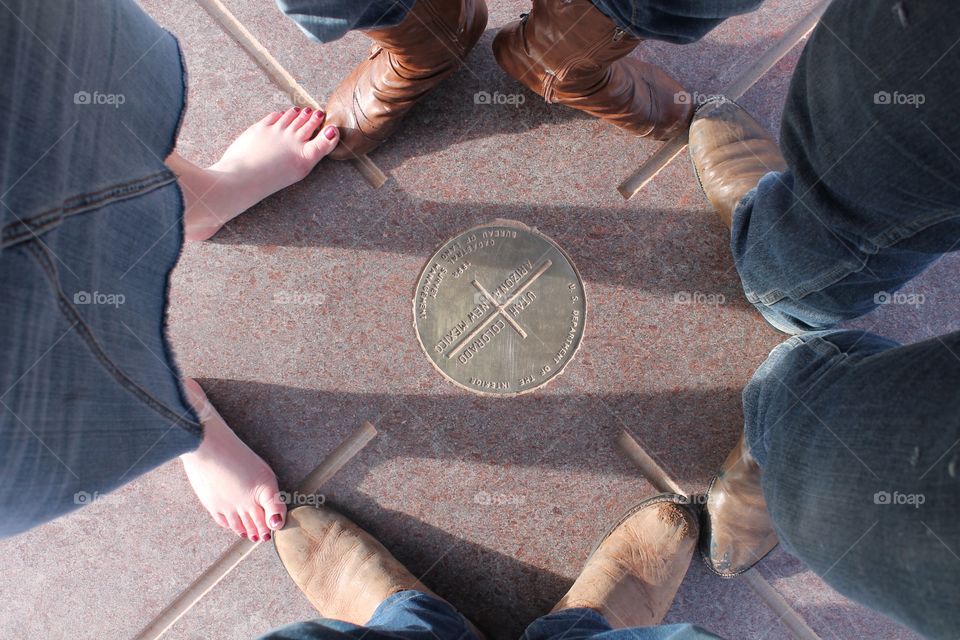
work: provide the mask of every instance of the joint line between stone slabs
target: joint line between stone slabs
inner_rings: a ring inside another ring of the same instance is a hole
[[[741,576],[767,606],[772,610],[798,640],[821,640],[800,615],[756,570],[751,569]],[[683,495],[687,495],[680,486],[646,451],[627,429],[623,429],[618,439],[618,443],[630,459],[637,464],[642,475],[659,491]]]
[[[736,100],[741,97],[793,48],[815,28],[821,16],[831,1],[823,0],[785,33],[736,79],[721,95],[730,100]],[[624,199],[630,199],[646,186],[663,169],[686,148],[688,140],[688,132],[684,131],[665,143],[632,174],[616,188]]]
[[[254,543],[248,539],[239,539],[230,546],[187,587],[177,596],[136,636],[134,640],[156,640],[161,637],[181,618],[261,544],[261,542]],[[346,439],[300,483],[299,491],[303,493],[314,493],[371,441],[377,434],[376,428],[370,422],[364,422],[357,430]]]
[[[306,105],[316,110],[321,110],[321,106],[293,77],[220,0],[195,0],[268,76],[275,86],[288,95],[294,103]],[[386,175],[364,154],[354,154],[351,164],[373,188],[380,188],[387,180]]]

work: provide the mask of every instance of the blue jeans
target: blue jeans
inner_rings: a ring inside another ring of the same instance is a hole
[[[338,39],[351,30],[361,30],[394,26],[401,22],[417,0],[276,0],[278,7],[298,25],[308,37],[322,43],[330,42]]]
[[[393,595],[380,605],[365,627],[334,620],[321,619],[287,625],[261,636],[262,640],[478,640],[463,617],[448,603],[420,592],[404,591]],[[523,640],[579,640],[589,638],[596,640],[710,640],[716,636],[691,625],[681,624],[618,630],[614,630],[600,614],[588,609],[570,609],[549,614],[532,623],[524,633]]]
[[[780,144],[790,170],[766,175],[734,211],[731,248],[747,298],[773,326],[790,333],[826,328],[871,311],[943,254],[960,247],[960,159],[960,120],[955,116],[956,70],[960,64],[960,49],[953,47],[960,25],[960,3],[871,0],[834,0],[807,44],[793,77],[783,117]]]
[[[763,0],[685,0],[681,3],[674,0],[592,0],[594,5],[620,27],[639,37],[682,44],[698,40],[726,18],[754,10]],[[401,22],[416,0],[276,0],[280,9],[297,23],[308,36],[320,42],[330,42],[341,37],[348,31],[394,26]]]
[[[132,1],[58,2],[55,7],[29,0],[5,0],[0,21],[0,55],[5,69],[0,78],[0,375],[0,537],[15,534],[81,506],[199,444],[202,427],[185,399],[165,333],[166,292],[182,243],[182,197],[175,177],[162,162],[173,148],[184,105],[185,81],[178,44]]]
[[[743,392],[746,440],[750,451],[763,469],[762,485],[768,509],[782,545],[842,594],[895,619],[929,638],[955,638],[960,622],[956,599],[960,589],[960,348],[960,332],[904,346],[862,331],[837,330],[796,335],[774,349]]]

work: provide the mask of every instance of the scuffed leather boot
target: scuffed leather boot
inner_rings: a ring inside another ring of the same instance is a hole
[[[747,449],[743,435],[731,452],[708,488],[702,513],[703,529],[700,544],[700,551],[708,567],[720,576],[732,577],[747,571],[771,551],[778,543],[766,506],[760,483],[761,470]]]
[[[588,608],[599,612],[615,628],[647,626],[659,624],[670,607],[690,563],[698,538],[698,521],[682,495],[662,494],[640,503],[619,520],[600,542],[571,588],[552,611],[573,608]]]
[[[726,225],[731,227],[734,208],[746,194],[757,186],[760,178],[772,171],[784,172],[787,167],[776,143],[757,121],[736,103],[723,99],[708,101],[696,111],[689,132],[689,150],[696,175],[706,196]]]
[[[274,534],[276,549],[281,560],[291,577],[312,604],[323,617],[364,625],[369,621],[378,606],[390,596],[400,591],[413,590],[434,595],[427,589],[375,539],[344,516],[328,508],[301,506],[290,511],[284,528]]]
[[[418,0],[399,26],[363,31],[365,35],[374,41],[367,60],[359,64],[335,89],[327,104],[326,122],[338,126],[341,136],[340,144],[328,157],[341,160],[368,153],[389,137],[412,106],[447,77],[458,69],[483,32],[487,22],[487,10],[484,0]]]
[[[641,41],[620,29],[588,0],[533,0],[533,8],[522,19],[501,29],[494,40],[493,49],[497,62],[511,76],[541,96],[549,103],[558,103],[586,112],[639,136],[667,139],[686,128],[693,113],[690,96],[677,81],[655,66],[627,57]]]

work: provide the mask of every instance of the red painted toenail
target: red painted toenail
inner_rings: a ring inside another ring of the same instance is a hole
[[[265,534],[263,539],[265,540],[263,541],[269,541],[271,538],[270,534],[268,533],[269,534]]]
[[[305,114],[310,114],[311,112],[311,108],[305,108],[304,111]]]
[[[270,524],[273,528],[280,526],[282,522],[282,517],[278,514],[276,514],[271,517]]]
[[[299,112],[300,110],[300,108],[299,107],[295,107],[294,110],[295,112]]]
[[[252,535],[251,538],[252,541],[257,542],[259,539],[260,538],[256,535]]]
[[[240,537],[244,538],[246,537],[246,533],[242,533],[241,532]]]
[[[324,135],[328,140],[332,140],[336,137],[337,133],[335,126],[328,126],[324,131]]]

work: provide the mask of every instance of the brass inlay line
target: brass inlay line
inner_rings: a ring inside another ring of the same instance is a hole
[[[820,636],[815,632],[772,585],[755,570],[750,570],[740,576],[777,616],[798,640],[821,640]]]
[[[492,320],[499,315],[498,311],[482,321],[475,329],[458,343],[447,355],[448,359],[453,358],[467,343],[478,335],[488,324]],[[552,261],[548,258],[534,273],[523,286],[518,289],[511,298],[504,303],[502,307],[507,307],[528,288],[552,266]],[[526,338],[525,332],[521,335]]]
[[[624,451],[637,465],[644,476],[659,492],[672,493],[683,495],[683,490],[663,468],[653,459],[628,430],[624,429],[618,438],[618,442]]]
[[[736,80],[721,94],[731,101],[741,97],[762,77],[805,37],[813,30],[831,0],[823,0],[788,30],[768,49],[738,76]],[[684,131],[665,143],[634,172],[619,185],[617,190],[624,199],[630,199],[641,190],[687,146],[687,132]]]

